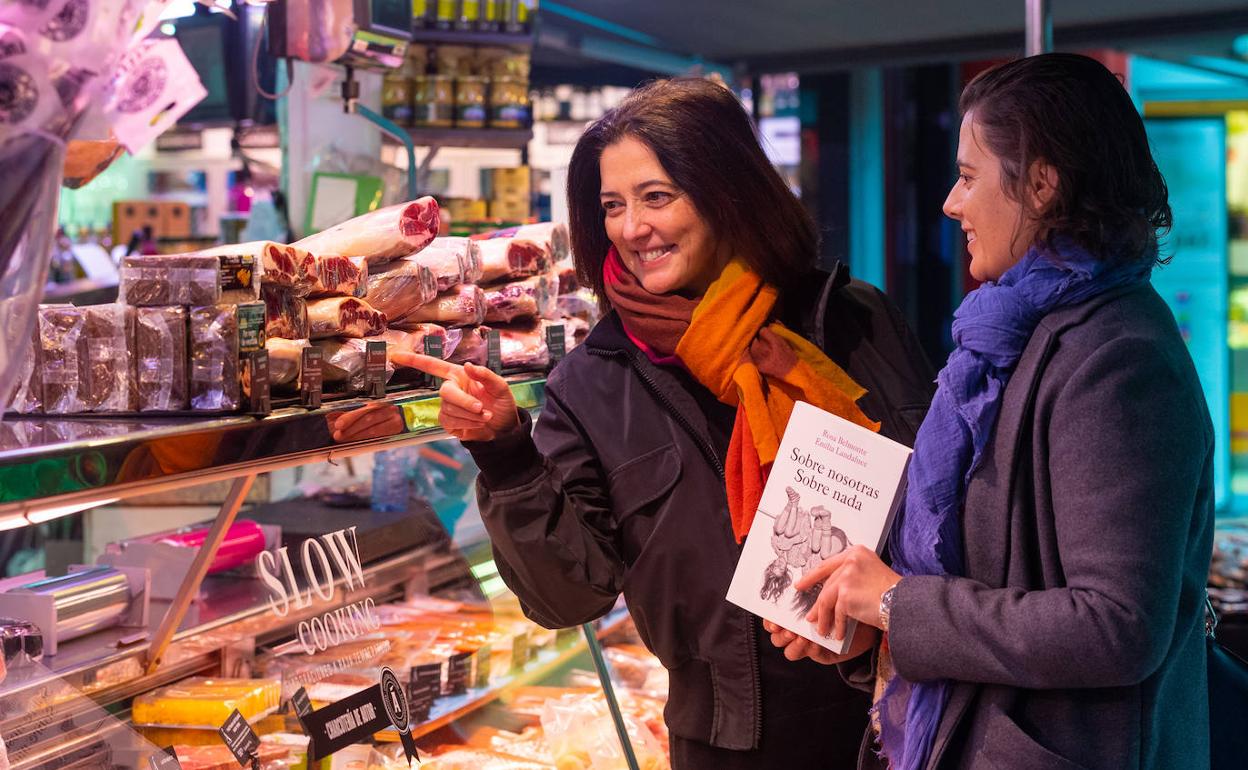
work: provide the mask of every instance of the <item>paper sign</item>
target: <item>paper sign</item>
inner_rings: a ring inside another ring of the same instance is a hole
[[[205,97],[207,92],[178,42],[170,37],[147,41],[135,47],[123,58],[114,82],[115,91],[104,112],[116,137],[133,155],[169,128]]]

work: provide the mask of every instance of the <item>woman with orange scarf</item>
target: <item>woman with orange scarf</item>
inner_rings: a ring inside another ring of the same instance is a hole
[[[816,269],[816,227],[764,155],[745,111],[729,90],[702,79],[676,79],[647,85],[586,130],[570,164],[568,191],[572,242],[580,280],[593,287],[609,313],[551,375],[537,426],[516,406],[504,381],[484,368],[419,358],[412,362],[444,379],[441,422],[471,450],[481,469],[477,492],[500,572],[531,618],[548,627],[567,627],[600,617],[624,594],[642,639],[669,671],[669,702],[665,712],[674,768],[854,768],[866,722],[867,696],[845,683],[824,653],[815,646],[774,649],[759,620],[724,599],[765,480],[796,400],[807,401],[900,441],[910,442],[930,400],[934,375],[898,312],[877,289],[851,279],[843,266]],[[869,649],[875,635],[863,633],[848,658]],[[799,547],[801,529],[795,526],[786,547]]]

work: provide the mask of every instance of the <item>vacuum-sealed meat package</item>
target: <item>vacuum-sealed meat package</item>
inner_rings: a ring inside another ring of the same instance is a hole
[[[217,256],[202,254],[179,255],[136,255],[124,257],[119,272],[119,302],[135,306],[204,305],[222,302],[221,276],[222,262]]]
[[[265,341],[269,359],[269,377],[271,385],[278,386],[298,385],[301,372],[303,350],[310,346],[310,341],[306,339],[287,339],[271,337]]]
[[[380,335],[381,339],[385,340],[389,351],[393,352],[398,351],[424,354],[424,340],[429,337],[441,338],[443,342],[443,357],[447,357],[447,351],[457,344],[461,335],[458,329],[448,329],[433,323],[414,324],[410,330],[403,330],[392,328],[388,329]]]
[[[507,327],[498,327],[500,334],[500,351],[503,367],[508,368],[541,369],[549,365],[549,351],[545,336],[545,324],[541,322],[528,324],[518,324]]]
[[[520,319],[530,319],[555,313],[555,296],[550,289],[550,280],[545,276],[535,276],[530,278],[499,285],[485,289],[486,316],[484,320],[488,323],[505,323]]]
[[[65,414],[86,411],[80,395],[81,384],[87,376],[88,362],[84,331],[85,317],[82,309],[68,305],[40,306],[37,319],[39,340],[40,374],[43,385],[44,411],[50,414]]]
[[[567,225],[562,223],[543,222],[506,228],[489,233],[488,238],[511,237],[533,241],[542,245],[553,262],[561,261],[570,255],[570,235]]]
[[[482,268],[481,283],[486,284],[506,280],[522,278],[546,272],[550,268],[551,262],[544,247],[537,242],[516,238],[498,237],[478,241]]]
[[[488,360],[488,337],[492,327],[482,325],[462,329],[462,335],[455,348],[446,356],[449,361],[459,364],[470,363],[485,366]]]
[[[416,255],[417,261],[426,266],[433,272],[439,292],[444,292],[461,283],[473,283],[480,279],[480,256],[478,244],[469,238],[459,237],[438,237],[430,245]]]
[[[397,325],[416,309],[431,302],[437,295],[437,282],[432,271],[418,260],[418,255],[412,255],[372,269],[368,279],[368,303],[379,311],[385,313],[390,324]]]
[[[365,380],[368,340],[355,338],[350,339],[336,338],[324,340],[320,343],[324,350],[323,367],[323,379],[325,383],[346,384],[348,390],[352,392],[365,391]],[[394,373],[394,366],[387,358],[385,379],[388,383]]]
[[[35,330],[24,346],[17,354],[21,356],[16,387],[5,409],[20,414],[30,414],[43,412],[42,395],[42,382],[39,361],[39,346],[38,323]]]
[[[577,274],[575,264],[570,258],[557,262],[554,269],[557,273],[559,281],[559,294],[562,295],[574,292],[581,287]]]
[[[467,326],[478,325],[484,322],[486,309],[484,293],[479,287],[471,284],[464,284],[438,296],[431,302],[415,309],[399,322],[391,324],[396,328],[409,329],[420,323],[435,323],[445,326]]]
[[[313,300],[308,303],[308,309],[311,339],[321,339],[331,337],[352,337],[357,338],[376,335],[384,331],[387,321],[386,314],[375,309],[366,301],[356,298],[331,297]]]
[[[133,341],[134,337],[134,308],[120,303],[82,306],[88,362],[88,372],[79,393],[87,412],[126,412],[137,410],[138,402],[134,379]]]
[[[310,326],[307,300],[285,289],[264,285],[262,289],[262,295],[265,305],[265,324],[266,336],[288,339],[307,339],[310,333]]]
[[[412,254],[428,245],[438,233],[440,222],[439,208],[435,200],[427,196],[413,201],[388,207],[364,214],[300,240],[293,244],[318,254],[335,254],[364,257],[372,264]]]
[[[135,309],[135,339],[136,381],[139,411],[174,411],[188,409],[187,353],[188,349],[188,312],[183,306],[162,307],[141,307]]]
[[[330,296],[347,296],[364,297],[367,291],[368,271],[368,261],[362,257],[349,257],[334,255],[318,255],[316,259],[317,280],[309,296],[317,297]]]
[[[240,402],[239,353],[239,322],[237,305],[214,305],[192,308],[189,315],[190,363],[189,378],[190,403],[193,410],[213,411],[238,409]]]
[[[217,246],[196,253],[237,259],[249,256],[260,262],[261,284],[273,287],[282,287],[299,296],[308,296],[317,282],[317,261],[312,252],[298,246],[282,244],[271,241],[254,241],[245,243]],[[258,294],[249,298],[233,298],[226,294],[221,302],[245,302],[258,300]]]

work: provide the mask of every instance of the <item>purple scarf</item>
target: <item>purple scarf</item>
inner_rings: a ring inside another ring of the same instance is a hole
[[[937,378],[938,387],[929,411],[918,432],[908,473],[908,491],[903,511],[895,525],[890,544],[894,569],[902,575],[964,575],[961,512],[968,481],[979,465],[984,450],[993,431],[1006,385],[1036,326],[1045,315],[1058,308],[1078,304],[1111,289],[1148,280],[1153,259],[1115,265],[1096,258],[1067,241],[1056,243],[1054,253],[1033,248],[997,282],[989,282],[967,295],[956,312],[952,328],[955,347]],[[925,766],[949,695],[949,681],[908,682],[895,675],[876,704],[884,752],[895,770],[916,770]]]

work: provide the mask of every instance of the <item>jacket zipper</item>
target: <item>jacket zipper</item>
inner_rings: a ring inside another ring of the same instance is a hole
[[[611,357],[625,357],[629,359],[633,369],[651,392],[696,442],[703,453],[712,464],[722,480],[726,478],[725,470],[714,449],[680,411],[674,405],[633,354],[622,351],[614,351],[599,349],[589,349],[595,355]],[[755,699],[754,718],[754,739],[753,743],[756,748],[760,746],[762,729],[761,720],[761,686],[756,623],[751,615],[746,624],[748,643],[748,658],[750,662]]]

